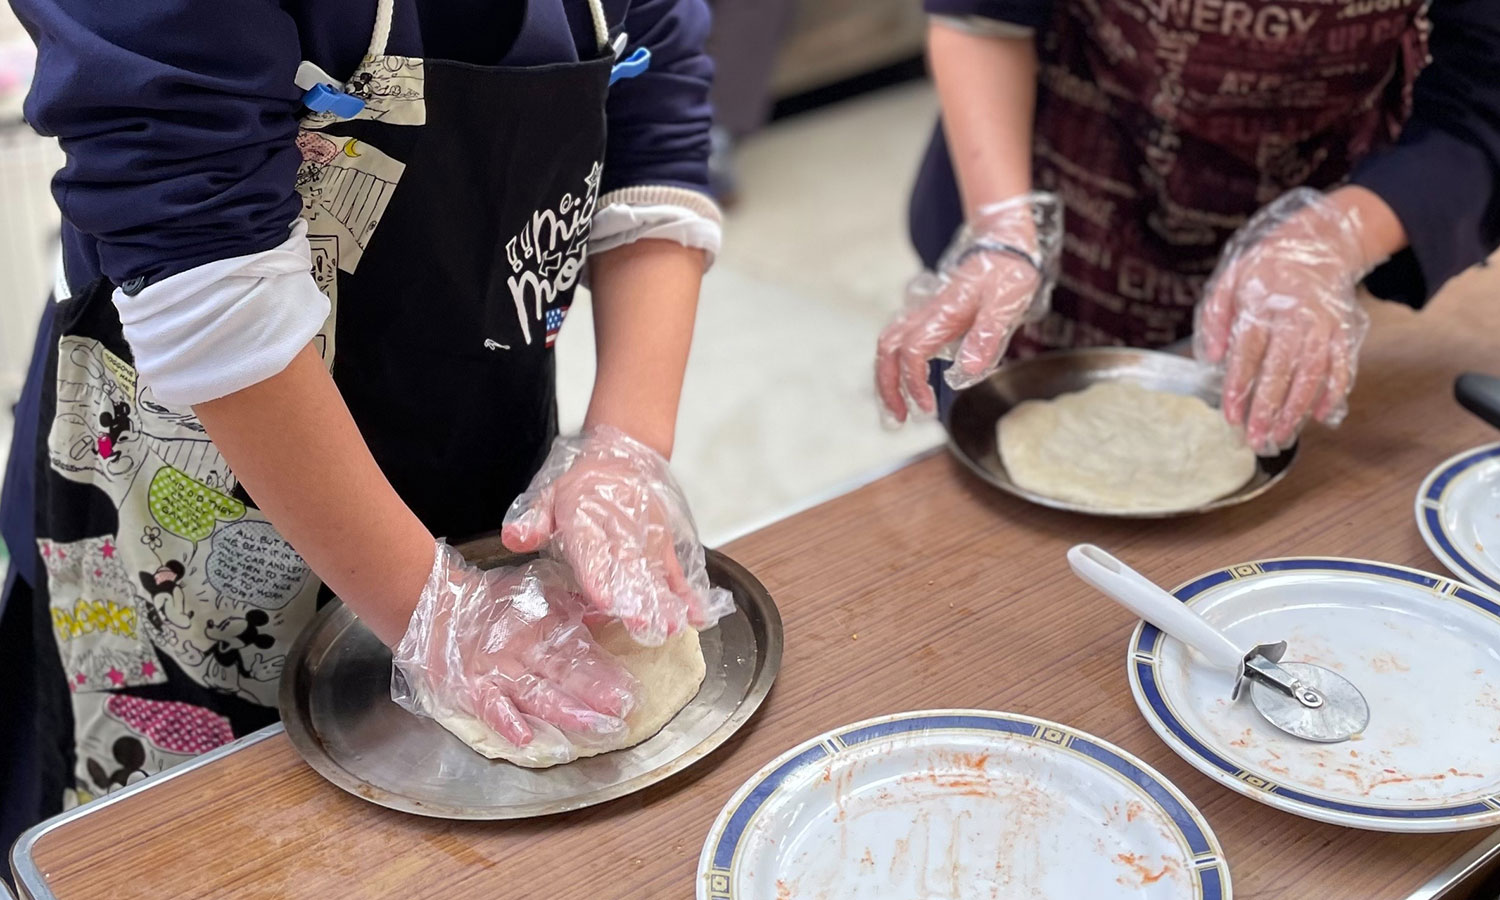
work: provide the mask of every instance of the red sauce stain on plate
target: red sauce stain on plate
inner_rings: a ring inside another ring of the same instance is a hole
[[[1144,856],[1128,852],[1116,854],[1114,861],[1132,870],[1129,877],[1123,875],[1117,878],[1117,882],[1126,885],[1133,884],[1139,888],[1155,883],[1175,872],[1176,862],[1162,857],[1163,865],[1158,869],[1154,869]]]
[[[1409,672],[1411,668],[1398,658],[1391,652],[1387,651],[1370,659],[1369,662],[1371,667],[1375,672],[1383,674],[1393,672]]]

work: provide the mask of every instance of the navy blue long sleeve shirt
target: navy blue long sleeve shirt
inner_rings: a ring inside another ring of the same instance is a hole
[[[293,82],[299,62],[309,60],[337,79],[350,75],[369,45],[377,0],[237,0],[228,4],[188,0],[143,0],[127,3],[92,0],[12,0],[13,7],[39,46],[36,76],[24,109],[36,130],[59,138],[67,160],[53,187],[63,218],[67,281],[77,288],[101,273],[117,284],[139,277],[153,282],[208,262],[267,250],[281,244],[300,207],[293,183],[301,158],[294,144],[302,94]],[[601,192],[645,184],[706,189],[712,64],[702,50],[710,19],[705,0],[603,0],[611,28],[628,33],[630,48],[648,46],[654,57],[646,74],[616,83],[607,101],[609,133]],[[490,65],[527,66],[576,61],[597,44],[586,0],[396,0],[389,53]]]
[[[1358,162],[1349,180],[1372,190],[1391,207],[1407,231],[1410,247],[1374,271],[1365,284],[1377,295],[1420,307],[1452,277],[1484,259],[1500,245],[1500,0],[1434,0],[1427,13],[1431,24],[1430,61],[1415,81],[1412,112],[1397,142]],[[979,16],[1036,28],[1047,27],[1055,0],[923,0],[929,14]]]

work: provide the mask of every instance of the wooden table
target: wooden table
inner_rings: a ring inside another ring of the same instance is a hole
[[[1423,475],[1451,454],[1498,437],[1451,401],[1451,381],[1464,368],[1497,368],[1500,305],[1479,296],[1439,304],[1419,317],[1397,308],[1379,308],[1348,424],[1336,432],[1313,430],[1288,480],[1264,498],[1218,514],[1157,522],[1109,521],[1049,511],[1004,497],[968,476],[945,455],[932,455],[871,484],[735,541],[725,549],[757,574],[777,600],[786,624],[786,654],[778,683],[758,717],[726,747],[673,781],[601,807],[552,818],[512,823],[465,823],[419,819],[367,804],[322,781],[278,734],[56,827],[36,840],[32,858],[58,898],[197,897],[691,898],[697,857],[713,818],[736,787],[777,753],[830,727],[889,712],[934,707],[983,707],[1055,719],[1114,741],[1159,769],[1197,802],[1223,842],[1238,898],[1405,898],[1490,835],[1394,836],[1322,825],[1284,814],[1219,787],[1178,758],[1150,731],[1130,696],[1124,662],[1132,617],[1076,580],[1065,567],[1064,549],[1085,538],[1112,548],[1159,582],[1173,584],[1229,563],[1285,555],[1359,556],[1440,571],[1413,524],[1413,496]]]

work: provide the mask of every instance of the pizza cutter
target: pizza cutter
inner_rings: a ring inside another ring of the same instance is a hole
[[[1200,653],[1212,666],[1236,672],[1231,698],[1238,701],[1248,681],[1253,705],[1267,721],[1284,732],[1312,742],[1331,743],[1345,741],[1365,730],[1370,720],[1369,708],[1361,692],[1345,678],[1326,668],[1306,663],[1280,663],[1287,649],[1286,641],[1257,645],[1246,652],[1213,625],[1175,597],[1097,546],[1081,543],[1068,551],[1069,565],[1080,578],[1173,637]]]

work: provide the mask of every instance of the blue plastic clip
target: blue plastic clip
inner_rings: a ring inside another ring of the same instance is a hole
[[[613,66],[609,81],[610,86],[620,80],[636,77],[649,69],[651,61],[651,54],[649,49],[645,47],[638,47],[629,57]]]
[[[325,84],[318,84],[306,91],[302,100],[304,106],[316,113],[328,113],[342,119],[352,119],[364,109],[366,103],[363,99],[335,89]]]

